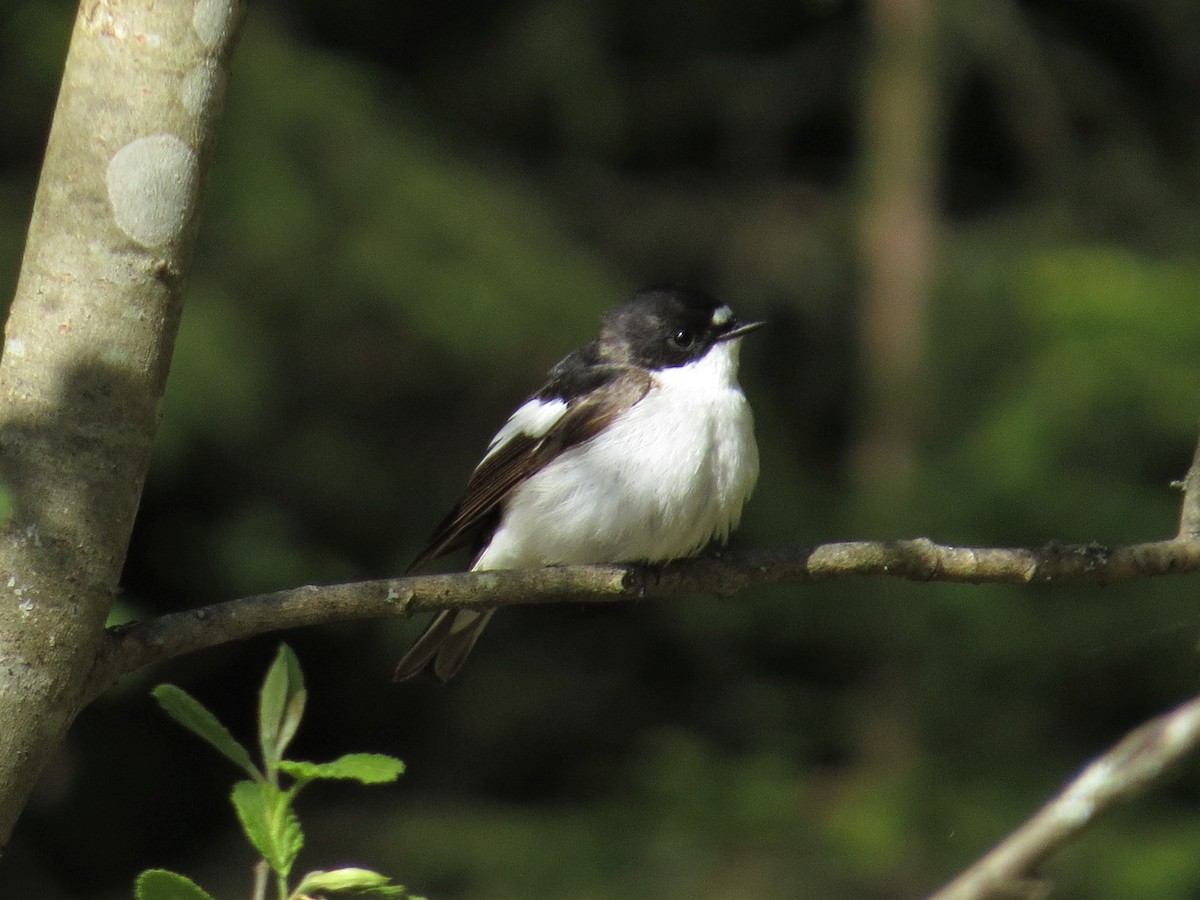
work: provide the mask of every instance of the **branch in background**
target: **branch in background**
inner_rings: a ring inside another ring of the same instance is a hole
[[[920,538],[900,541],[831,543],[814,547],[738,552],[676,562],[662,567],[620,566],[577,566],[410,577],[318,587],[309,586],[225,602],[116,629],[93,674],[92,689],[97,696],[119,677],[147,665],[219,644],[277,630],[329,622],[420,613],[454,607],[488,607],[557,602],[605,602],[695,594],[729,595],[754,586],[809,583],[842,577],[885,576],[914,580],[981,584],[1098,583],[1200,571],[1200,539],[1178,539],[1110,548],[1094,545],[1048,545],[1040,549],[951,547]]]
[[[933,895],[929,900],[985,900],[989,898],[1043,898],[1050,887],[1038,877],[1038,867],[1056,851],[1095,822],[1099,815],[1119,802],[1134,797],[1159,780],[1200,745],[1200,698],[1196,698],[1168,713],[1143,724],[1093,762],[1029,820],[942,890]]]
[[[863,278],[858,317],[859,358],[863,388],[860,432],[851,456],[856,476],[867,488],[909,479],[915,467],[922,423],[932,414],[921,376],[926,369],[928,312],[938,224],[939,100],[941,67],[937,52],[937,0],[873,0],[865,5],[871,51],[863,82],[860,127],[862,154],[860,178],[863,206],[858,235]]]
[[[1160,780],[1200,745],[1200,698],[1196,698],[1168,713],[1141,725],[1086,768],[1053,799],[1003,841],[929,899],[936,900],[1042,899],[1049,893],[1050,885],[1039,877],[1038,869],[1046,860],[1096,821],[1100,814],[1117,803],[1132,798]],[[1167,544],[1194,546],[1200,538],[1200,447],[1198,443],[1190,469],[1179,485],[1183,492],[1178,539]]]

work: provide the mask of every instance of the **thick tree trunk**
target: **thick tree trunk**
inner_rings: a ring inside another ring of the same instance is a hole
[[[181,283],[192,247],[198,194],[209,159],[240,0],[84,0],[77,16],[0,363],[0,476],[13,508],[0,533],[0,847],[6,842],[39,773],[86,700],[86,684],[105,639],[104,622],[113,601],[149,459],[181,306]]]

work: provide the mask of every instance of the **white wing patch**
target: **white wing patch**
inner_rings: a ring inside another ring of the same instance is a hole
[[[491,440],[488,451],[480,465],[518,435],[524,435],[535,439],[544,437],[564,415],[568,408],[567,402],[557,398],[549,400],[533,398],[517,409]]]

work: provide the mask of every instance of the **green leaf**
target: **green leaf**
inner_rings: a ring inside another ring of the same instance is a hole
[[[292,794],[265,782],[241,781],[234,785],[231,798],[246,836],[277,875],[286,878],[304,842],[301,826],[291,806]]]
[[[318,891],[335,892],[369,893],[384,896],[404,896],[404,886],[392,884],[389,878],[379,873],[361,868],[348,867],[340,869],[325,871],[315,871],[308,873],[294,891],[293,896],[297,897],[311,894]]]
[[[292,650],[285,644],[281,644],[275,659],[266,676],[260,694],[259,717],[259,736],[264,764],[268,772],[273,770],[297,731],[302,717],[307,697],[299,662]]]
[[[405,766],[401,760],[387,755],[366,753],[356,753],[345,755],[331,762],[323,763],[284,760],[279,763],[279,770],[304,783],[317,779],[345,779],[356,780],[364,784],[380,784],[394,781],[404,772]]]
[[[248,752],[206,707],[185,691],[171,684],[159,684],[151,693],[169,716],[204,740],[250,775],[253,779],[261,779],[262,775],[254,765]]]
[[[212,896],[186,877],[170,871],[153,869],[142,872],[138,877],[135,884],[135,900],[213,900]]]

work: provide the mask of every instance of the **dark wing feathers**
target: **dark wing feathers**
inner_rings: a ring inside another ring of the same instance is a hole
[[[426,546],[409,567],[409,572],[430,560],[466,545],[471,541],[475,527],[483,522],[512,488],[536,469],[530,468],[536,457],[539,447],[547,438],[537,439],[519,434],[514,436],[502,447],[477,468],[470,478],[465,494],[436,529]]]
[[[562,385],[557,367],[551,374],[551,381],[533,397],[547,400],[575,394],[580,387],[587,391],[568,401],[567,411],[543,437],[537,438],[518,433],[479,465],[470,478],[464,496],[437,528],[424,549],[409,567],[410,571],[429,560],[468,544],[479,527],[499,517],[501,503],[520,484],[541,469],[564,450],[589,440],[605,428],[619,415],[641,400],[650,389],[652,378],[645,370],[628,367],[603,366],[590,369],[585,385],[577,379],[570,385]]]
[[[551,458],[563,450],[591,439],[605,429],[619,416],[644,398],[652,386],[652,377],[646,370],[632,367],[613,368],[614,372],[609,377],[582,396],[570,402],[567,412],[544,439],[543,443],[554,443]]]

